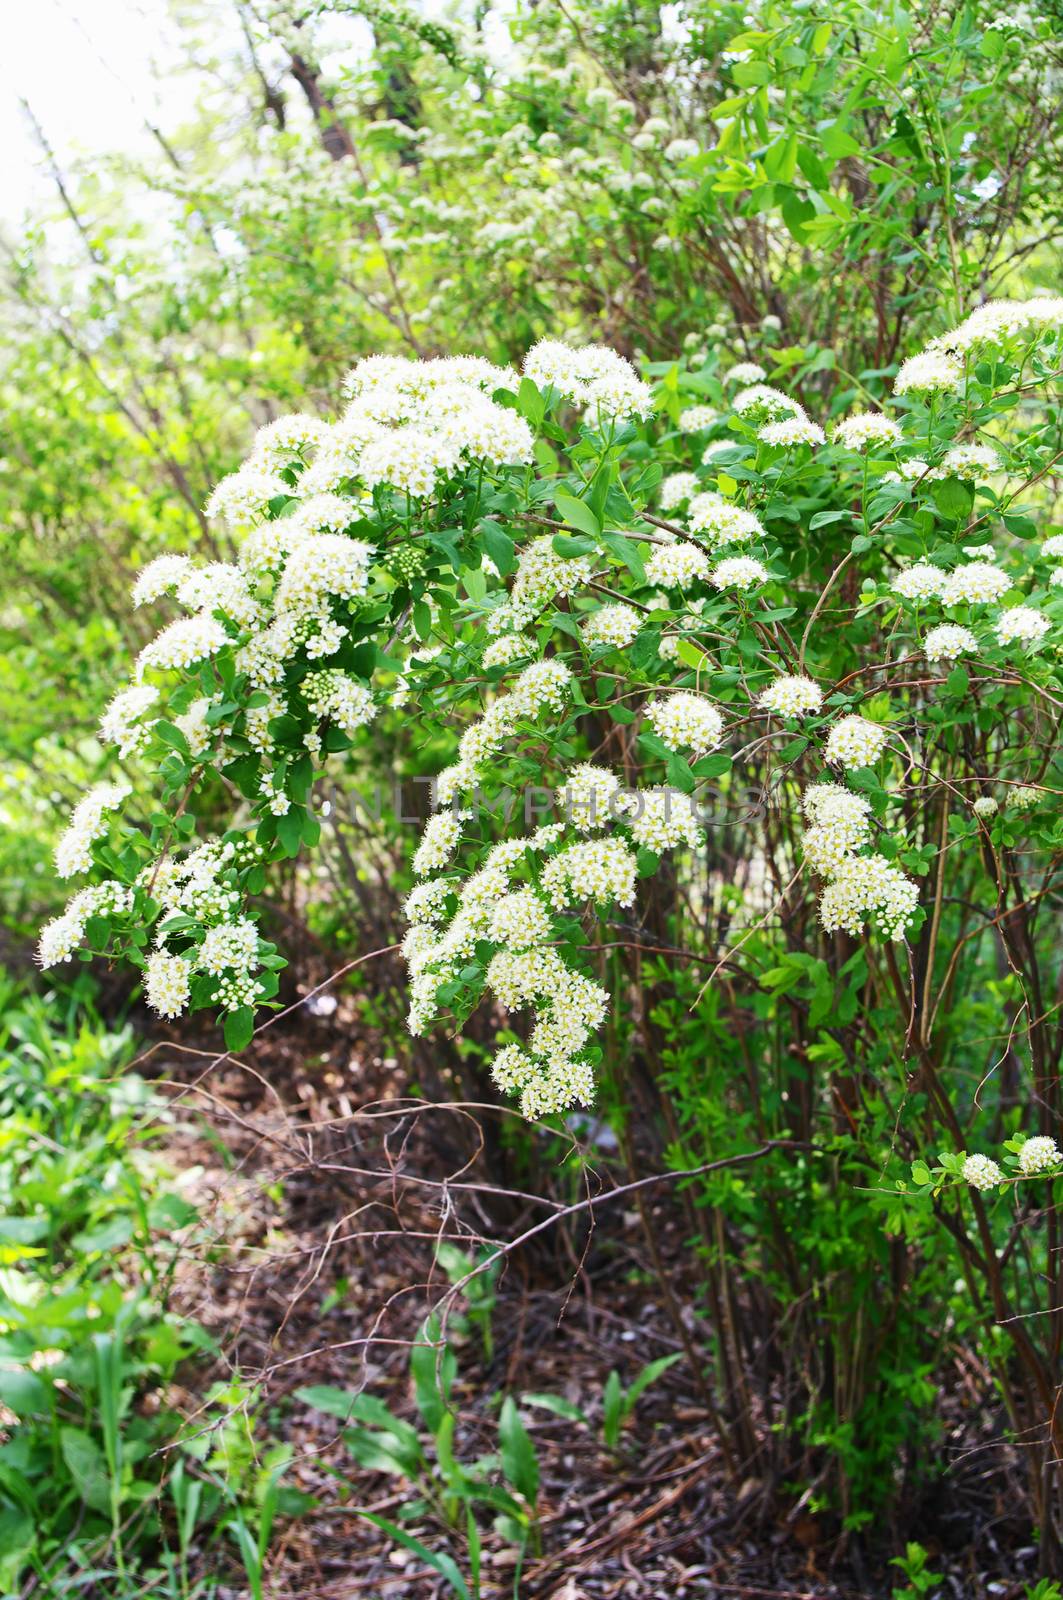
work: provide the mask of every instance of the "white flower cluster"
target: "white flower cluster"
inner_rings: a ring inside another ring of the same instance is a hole
[[[826,437],[823,428],[802,412],[794,416],[764,423],[758,430],[757,438],[764,443],[777,448],[790,448],[800,445],[816,446],[824,444]]]
[[[1009,344],[1033,344],[1047,335],[1056,336],[1063,325],[1063,296],[1035,296],[1025,301],[990,301],[979,307],[954,329],[930,341],[924,350],[903,363],[894,384],[896,394],[918,393],[927,395],[960,393],[963,387],[965,358],[986,346],[1000,347]],[[999,469],[999,463],[980,455],[960,454],[959,465],[949,468],[965,477]],[[956,449],[961,452],[978,451],[983,447],[961,446]]]
[[[149,956],[145,970],[144,984],[147,1003],[161,1017],[171,1019],[180,1015],[188,1004],[193,970],[191,962],[181,956],[157,949]]]
[[[1002,646],[1017,642],[1024,644],[1036,643],[1048,632],[1050,625],[1049,620],[1033,607],[1019,605],[1003,611],[995,627],[996,635]]]
[[[461,819],[456,812],[445,810],[437,813],[429,819],[424,828],[418,848],[413,858],[413,870],[419,876],[424,876],[447,865],[453,856],[461,837]]]
[[[944,595],[948,573],[924,559],[897,573],[890,585],[892,592],[903,598],[917,601],[934,598],[940,601]]]
[[[602,606],[588,616],[581,629],[581,633],[584,643],[590,648],[607,646],[617,649],[624,649],[633,642],[640,629],[640,617],[638,612],[623,601]]]
[[[81,889],[71,898],[60,916],[49,921],[41,930],[37,951],[37,961],[45,969],[69,960],[84,940],[87,922],[93,917],[119,917],[133,909],[133,892],[113,879]]]
[[[583,408],[585,417],[593,423],[601,424],[615,418],[648,417],[653,411],[652,391],[637,376],[631,364],[608,347],[594,345],[576,348],[558,341],[543,339],[528,352],[523,365],[524,374],[540,388],[551,386],[561,395]]]
[[[108,813],[115,811],[131,793],[129,785],[99,785],[89,791],[75,807],[68,826],[58,843],[55,852],[56,873],[64,879],[92,868],[91,845],[106,833]]]
[[[893,940],[902,939],[918,905],[918,887],[895,866],[879,854],[849,856],[838,865],[820,900],[820,920],[826,932],[842,929],[854,936],[859,934],[868,915],[883,936]]]
[[[880,413],[856,411],[837,423],[834,430],[834,440],[846,448],[855,451],[862,451],[873,445],[879,445],[890,448],[903,442],[903,433],[900,424]]]
[[[559,555],[554,549],[552,535],[545,535],[534,540],[524,548],[519,558],[517,572],[508,598],[489,616],[488,627],[493,634],[526,627],[546,604],[557,596],[569,596],[590,582],[593,570],[591,558],[585,555],[570,558]]]
[[[888,739],[888,729],[857,715],[847,715],[831,727],[824,755],[828,762],[854,770],[872,765],[879,759],[886,747]]]
[[[718,590],[733,588],[744,591],[769,580],[771,575],[762,563],[750,557],[737,556],[727,558],[719,562],[710,575],[711,582]]]
[[[956,624],[942,624],[930,630],[924,642],[924,652],[928,660],[932,662],[955,659],[964,654],[973,653],[977,648],[977,639],[969,628]]]
[[[756,362],[740,362],[731,366],[723,375],[723,382],[744,385],[753,385],[761,383],[766,377],[765,369]]]
[[[785,717],[799,717],[814,714],[820,711],[823,705],[823,691],[815,681],[803,675],[790,675],[779,677],[758,695],[757,703],[761,708]]]
[[[723,735],[723,718],[714,705],[702,696],[684,691],[677,691],[664,698],[650,701],[646,708],[646,714],[658,736],[668,748],[676,752],[690,750],[695,757],[699,757],[717,747]]]
[[[701,581],[707,580],[709,573],[709,562],[704,552],[693,544],[683,541],[656,545],[644,565],[648,583],[665,588],[689,588]]]
[[[700,848],[704,840],[695,805],[689,796],[669,787],[633,789],[620,797],[616,804],[617,811],[625,815],[631,835],[638,845],[657,853],[684,845],[693,849]]]
[[[732,402],[733,411],[744,419],[759,423],[806,416],[803,407],[791,397],[774,387],[760,383],[755,383],[738,391]]]
[[[482,661],[484,668],[491,669],[509,665],[518,660],[522,660],[535,653],[535,642],[520,632],[502,635],[488,644],[483,652]]]
[[[988,302],[979,307],[954,329],[931,342],[930,348],[940,348],[963,354],[986,345],[998,345],[1015,340],[1035,340],[1045,334],[1058,332],[1063,325],[1063,296],[1037,295],[1025,301],[1004,300]]]
[[[679,415],[678,424],[679,430],[685,434],[694,434],[707,431],[719,421],[719,412],[709,405],[696,405],[685,409]]]
[[[615,901],[620,906],[629,907],[634,903],[637,874],[636,858],[622,839],[602,838],[575,843],[550,858],[542,869],[542,885],[556,910],[561,910],[577,901],[589,900],[599,905]]]
[[[133,685],[116,693],[102,715],[99,724],[100,737],[104,742],[115,745],[122,759],[143,750],[149,741],[154,721],[143,721],[144,716],[159,700],[159,691],[151,685]]]
[[[713,490],[698,495],[691,501],[688,511],[688,520],[690,531],[706,535],[714,546],[744,543],[765,536],[765,529],[756,514],[729,501]]]
[[[224,625],[208,613],[203,612],[193,617],[177,619],[162,630],[139,654],[136,665],[136,677],[139,682],[146,670],[170,671],[187,669],[215,655],[231,641]]]
[[[894,393],[898,395],[913,393],[932,395],[939,394],[954,394],[960,392],[963,384],[963,369],[961,363],[945,351],[930,348],[909,358],[902,363],[894,383]]]
[[[997,451],[991,447],[972,442],[968,442],[950,448],[942,458],[940,475],[953,475],[969,481],[981,481],[1003,470],[1003,462]]]
[[[684,471],[670,474],[663,479],[660,488],[660,505],[662,510],[667,511],[674,510],[698,492],[699,480],[695,472]]]
[[[316,716],[330,719],[349,737],[359,728],[366,725],[375,715],[377,708],[368,689],[343,672],[335,669],[326,669],[308,674],[301,684],[301,691],[309,709]]]
[[[954,569],[947,577],[942,587],[941,597],[945,605],[970,604],[987,604],[997,602],[1012,585],[1009,576],[991,562],[974,560]]]
[[[620,781],[607,769],[588,763],[576,765],[568,774],[564,786],[558,791],[557,799],[566,816],[578,830],[586,832],[604,826],[616,817],[615,802],[621,790]]]
[[[1063,1161],[1063,1157],[1054,1139],[1044,1135],[1037,1135],[1026,1139],[1018,1153],[1018,1167],[1021,1174],[1026,1177],[1036,1176],[1056,1168]]]
[[[966,1157],[962,1169],[963,1179],[971,1186],[982,1191],[988,1191],[1003,1183],[1003,1174],[1001,1168],[994,1160],[982,1154],[973,1154]]]
[[[827,933],[842,929],[855,936],[860,933],[868,917],[879,932],[891,939],[902,938],[918,905],[918,887],[879,853],[860,854],[870,840],[870,806],[867,800],[838,784],[813,785],[803,796],[802,805],[809,825],[802,840],[805,863],[827,882],[819,901],[820,920]]]

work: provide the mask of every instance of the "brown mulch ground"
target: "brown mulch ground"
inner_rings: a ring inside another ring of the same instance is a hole
[[[262,1430],[293,1447],[287,1482],[314,1498],[311,1510],[282,1523],[272,1549],[265,1594],[281,1600],[443,1600],[449,1586],[351,1508],[397,1520],[414,1493],[403,1479],[358,1468],[341,1440],[341,1422],[299,1401],[296,1391],[319,1383],[376,1394],[407,1421],[418,1422],[409,1376],[410,1347],[427,1311],[439,1305],[449,1285],[433,1259],[441,1235],[473,1254],[483,1240],[514,1240],[550,1215],[537,1195],[497,1181],[497,1167],[507,1170],[505,1115],[496,1108],[412,1105],[399,1067],[341,1006],[333,1013],[302,1011],[258,1039],[239,1064],[163,1041],[142,1068],[168,1087],[175,1124],[165,1150],[202,1219],[179,1275],[178,1304],[212,1330],[224,1349],[217,1377],[234,1370],[260,1387]],[[626,1386],[647,1362],[682,1348],[653,1269],[640,1212],[624,1195],[545,1228],[508,1257],[497,1287],[491,1352],[454,1300],[448,1334],[458,1359],[456,1455],[469,1462],[497,1448],[497,1408],[502,1394],[556,1394],[585,1412],[585,1424],[530,1405],[522,1409],[540,1461],[541,1554],[528,1559],[515,1591],[513,1550],[483,1516],[483,1600],[657,1600],[666,1596],[804,1600],[871,1600],[904,1583],[888,1566],[889,1552],[918,1537],[956,1600],[1019,1600],[1036,1567],[1012,1459],[961,1413],[985,1410],[985,1396],[949,1401],[950,1471],[932,1503],[904,1508],[903,1522],[845,1542],[828,1516],[780,1484],[729,1475],[689,1366],[681,1360],[644,1394],[616,1452],[606,1451],[601,1438],[602,1386],[615,1367]],[[695,1304],[697,1260],[685,1242],[682,1214],[665,1186],[645,1193],[645,1213],[680,1307]],[[450,1549],[465,1572],[464,1550],[423,1517],[408,1525],[431,1548]],[[559,1140],[556,1203],[576,1204],[585,1194],[577,1174],[562,1171]],[[596,1152],[592,1166],[604,1190],[624,1183],[615,1154]],[[203,1396],[190,1392],[180,1398],[194,1428]],[[231,1596],[245,1595],[234,1573]]]

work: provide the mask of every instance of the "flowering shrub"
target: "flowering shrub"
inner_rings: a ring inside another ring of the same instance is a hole
[[[1052,555],[1028,550],[1032,507],[1020,503],[1051,465],[1051,417],[1037,399],[1060,371],[1063,302],[1047,298],[985,306],[901,366],[895,415],[861,412],[780,439],[780,418],[805,418],[802,404],[765,383],[738,388],[750,370],[710,359],[683,384],[712,403],[693,423],[674,386],[654,394],[625,360],[603,348],[543,341],[527,354],[522,375],[464,356],[424,362],[377,356],[357,363],[346,384],[347,408],[331,423],[294,415],[268,424],[245,465],[216,486],[207,510],[241,540],[235,563],[162,555],[136,581],[137,604],[172,595],[187,614],[167,624],[139,653],[133,683],[111,703],[102,734],[156,764],[160,806],[144,829],[123,828],[116,814],[128,792],[104,787],[80,803],[56,854],[64,877],[94,867],[105,873],[42,932],[40,959],[48,966],[83,944],[143,965],[148,1002],[163,1016],[214,1005],[226,1014],[226,1042],[239,1049],[250,1037],[256,1007],[277,993],[278,952],[258,934],[248,901],[262,886],[268,864],[318,842],[312,786],[326,764],[397,699],[432,685],[458,731],[455,760],[437,775],[436,808],[415,855],[405,952],[412,975],[409,1026],[459,1025],[484,998],[521,1029],[501,1039],[493,1073],[500,1090],[516,1092],[527,1115],[591,1104],[599,1049],[595,1039],[614,997],[585,970],[597,928],[624,916],[665,851],[684,860],[704,849],[705,823],[746,804],[781,828],[805,888],[779,883],[768,918],[791,892],[816,894],[824,933],[914,942],[938,894],[948,849],[980,839],[988,860],[1019,812],[1048,796],[1034,746],[1013,738],[1029,686],[1052,703],[1061,613]],[[484,797],[547,782],[550,820],[507,838],[485,811]],[[219,838],[199,838],[195,800],[218,774],[239,798],[233,827]],[[933,868],[938,891],[920,894],[919,879]]]

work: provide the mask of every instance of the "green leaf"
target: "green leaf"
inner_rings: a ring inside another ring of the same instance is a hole
[[[579,1407],[559,1396],[547,1393],[525,1393],[520,1397],[524,1405],[544,1409],[568,1420],[586,1423],[586,1417]]]
[[[538,1495],[539,1469],[534,1445],[521,1420],[518,1409],[511,1396],[507,1396],[502,1405],[499,1423],[499,1441],[503,1471],[507,1480],[523,1497],[530,1506],[534,1506]]]
[[[224,1025],[224,1036],[227,1052],[238,1053],[247,1048],[253,1036],[254,1030],[254,1007],[243,1006],[226,1014]]]
[[[608,1448],[615,1449],[618,1443],[622,1416],[622,1391],[619,1373],[614,1369],[608,1376],[603,1394],[603,1432],[604,1440]]]
[[[91,1509],[102,1512],[110,1511],[110,1482],[104,1455],[95,1440],[84,1430],[71,1426],[60,1428],[60,1447],[62,1456],[81,1500]]]
[[[480,524],[480,532],[486,553],[498,569],[500,576],[505,577],[514,570],[516,565],[514,540],[495,522],[486,520]]]
[[[460,1600],[471,1600],[470,1593],[453,1558],[444,1552],[434,1552],[399,1526],[376,1514],[359,1510],[358,1514],[386,1533],[399,1545],[415,1554],[432,1570],[444,1577]]]
[[[597,541],[601,531],[601,524],[591,508],[586,502],[579,500],[562,490],[556,490],[554,496],[554,504],[564,521]]]
[[[974,489],[972,485],[958,478],[952,477],[932,484],[932,497],[940,513],[949,520],[964,520],[969,516],[974,502]]]
[[[624,1415],[630,1415],[641,1394],[652,1384],[658,1380],[667,1370],[682,1358],[682,1352],[677,1352],[671,1355],[659,1358],[642,1369],[629,1388],[624,1400]]]

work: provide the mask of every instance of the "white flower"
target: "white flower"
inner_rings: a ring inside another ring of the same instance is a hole
[[[366,725],[376,714],[377,708],[368,689],[341,671],[332,668],[308,674],[300,686],[308,707],[315,716],[330,718],[346,734],[351,737],[357,729]]]
[[[55,852],[56,873],[63,878],[92,869],[90,846],[107,832],[107,814],[118,808],[131,792],[129,785],[115,785],[100,785],[90,790],[75,807],[68,827],[58,842]]]
[[[1063,533],[1052,535],[1043,542],[1041,549],[1042,556],[1048,559],[1063,559]]]
[[[730,587],[745,591],[770,579],[770,573],[760,562],[748,557],[731,557],[719,562],[711,574],[711,581],[716,588],[722,590]]]
[[[168,625],[141,651],[136,664],[136,675],[139,680],[147,669],[170,670],[186,669],[215,654],[229,643],[229,636],[221,623],[205,612],[192,617],[178,620]]]
[[[571,822],[582,832],[602,827],[615,817],[614,804],[621,787],[619,779],[607,769],[588,763],[578,765],[567,775],[564,786],[557,791],[557,800]]]
[[[1054,1139],[1048,1136],[1035,1136],[1026,1140],[1018,1154],[1018,1167],[1023,1176],[1034,1176],[1055,1168],[1063,1158]]]
[[[273,500],[292,497],[293,490],[279,474],[249,462],[239,471],[224,478],[216,487],[204,507],[209,518],[222,517],[234,531],[246,530],[262,517]]]
[[[540,943],[549,938],[551,930],[550,915],[534,892],[528,889],[521,889],[506,895],[493,906],[487,935],[492,941],[515,950],[521,950]]]
[[[1009,577],[991,562],[983,561],[971,561],[949,574],[942,588],[942,599],[947,606],[962,603],[989,603],[999,600],[1012,585]]]
[[[257,963],[259,939],[256,927],[247,917],[231,923],[223,923],[207,930],[197,952],[197,963],[200,969],[208,974],[219,975],[227,969],[247,972]]]
[[[999,1185],[1003,1180],[1003,1174],[998,1164],[990,1158],[982,1154],[971,1154],[964,1160],[962,1171],[962,1176],[969,1185],[980,1190],[987,1191]]]
[[[673,510],[697,492],[699,481],[695,472],[676,472],[664,478],[660,487],[660,508],[666,511]]]
[[[1043,637],[1050,627],[1050,621],[1034,608],[1020,605],[1004,611],[996,624],[995,631],[1000,644],[1006,645],[1016,641],[1026,644],[1033,643]]]
[[[707,534],[714,546],[742,543],[765,536],[765,529],[756,514],[725,499],[714,491],[706,491],[691,500],[688,512],[688,520],[691,532]]]
[[[289,556],[275,595],[275,607],[278,614],[287,613],[292,617],[305,617],[318,614],[330,598],[356,599],[366,592],[371,547],[361,541],[338,534],[325,533],[311,536],[297,544]]]
[[[663,153],[666,160],[676,163],[698,156],[700,148],[696,140],[688,138],[675,138],[665,148]]]
[[[664,698],[650,701],[646,708],[646,715],[664,744],[676,752],[688,749],[697,757],[705,754],[719,744],[723,734],[723,719],[717,708],[702,696],[680,690]]]
[[[820,900],[820,920],[826,932],[842,929],[855,936],[860,933],[865,918],[870,916],[875,926],[889,939],[901,939],[918,905],[918,887],[880,854],[851,855],[839,864],[832,880],[824,890]]]
[[[848,715],[832,726],[824,753],[827,761],[854,770],[873,765],[881,756],[886,747],[889,729],[856,715]]]
[[[260,608],[252,596],[244,573],[237,567],[227,563],[213,562],[201,568],[192,568],[177,586],[177,600],[189,608],[211,613],[221,611],[232,618],[239,626],[249,627],[260,617]]]
[[[512,633],[501,636],[489,643],[483,653],[482,661],[485,668],[490,669],[506,665],[534,654],[536,647],[534,641],[520,633]]]
[[[414,925],[429,925],[441,921],[444,914],[444,902],[454,887],[447,879],[431,879],[415,885],[407,897],[403,909],[407,920]]]
[[[149,956],[145,971],[145,997],[148,1005],[162,1017],[173,1018],[180,1014],[188,1003],[192,970],[191,963],[179,955],[172,955],[162,950],[154,952]]]
[[[802,414],[778,421],[767,422],[760,427],[757,436],[763,442],[774,447],[791,447],[803,444],[811,446],[822,445],[825,441],[824,431],[821,426]]]
[[[620,602],[603,606],[588,616],[581,629],[583,641],[589,647],[610,646],[614,648],[625,648],[633,642],[640,629],[640,617],[638,612],[625,603]]]
[[[941,350],[929,349],[907,359],[902,365],[894,382],[894,393],[900,395],[910,393],[958,393],[962,387],[963,371],[961,364],[956,358]]]
[[[648,386],[638,379],[630,363],[607,347],[593,345],[577,349],[558,341],[543,339],[529,351],[524,363],[524,374],[541,388],[552,386],[563,396],[583,406],[591,421],[633,415],[643,417],[650,415],[653,408],[652,394]]]
[[[997,800],[988,794],[976,798],[972,805],[972,810],[976,816],[983,820],[991,818],[998,812],[999,808]]]
[[[903,433],[898,423],[880,413],[857,411],[837,423],[834,432],[835,441],[854,451],[864,450],[870,445],[895,446],[903,441]]]
[[[802,674],[779,677],[758,696],[757,703],[761,708],[786,717],[798,717],[820,712],[823,704],[823,692],[819,684]]]
[[[704,840],[697,818],[696,809],[690,797],[675,789],[660,787],[633,790],[622,796],[616,807],[629,818],[630,831],[637,844],[657,852],[684,844],[697,849]]]
[[[803,408],[794,400],[776,388],[762,384],[755,384],[739,391],[732,402],[733,410],[742,417],[752,417],[760,422],[804,415]]]
[[[320,444],[328,435],[329,429],[327,424],[315,417],[302,414],[290,414],[278,418],[260,428],[255,436],[251,458],[269,472],[287,466],[304,458],[313,447]]]
[[[439,812],[428,820],[425,826],[420,843],[413,859],[413,870],[417,876],[422,877],[447,865],[453,855],[461,836],[461,821],[457,813],[447,810]]]
[[[542,885],[556,910],[561,910],[577,901],[591,900],[598,905],[613,902],[626,908],[634,903],[637,874],[637,859],[622,839],[602,839],[584,841],[570,846],[545,862],[542,873]]]
[[[998,453],[990,447],[974,443],[966,443],[951,448],[944,456],[941,464],[942,472],[976,482],[1003,470],[1003,463]]]
[[[677,425],[682,433],[696,433],[706,431],[714,425],[719,419],[719,414],[714,408],[707,405],[701,404],[684,409],[680,414]]]
[[[695,545],[681,541],[671,544],[656,546],[644,565],[648,584],[665,588],[688,588],[708,578],[709,564],[706,555]]]
[[[513,715],[534,718],[545,708],[558,712],[562,710],[571,691],[572,673],[557,657],[533,663],[522,671],[514,683],[511,693],[505,700]]]
[[[928,660],[934,662],[944,659],[953,659],[963,654],[974,652],[977,648],[977,640],[971,630],[961,625],[943,624],[933,629],[928,633],[924,643],[924,652]]]
[[[740,362],[731,366],[724,374],[722,379],[726,383],[735,383],[741,385],[754,385],[763,382],[766,376],[765,369],[755,362]]]
[[[1025,811],[1033,809],[1040,804],[1042,793],[1038,787],[1031,785],[1020,785],[1011,790],[1008,796],[1008,803],[1014,810]]]
[[[518,609],[534,613],[556,595],[569,595],[590,581],[593,570],[592,560],[586,555],[570,558],[561,556],[554,550],[552,535],[545,535],[534,540],[522,551],[512,589],[512,601]]]
[[[142,722],[143,715],[158,701],[159,693],[155,687],[144,685],[134,685],[116,693],[101,717],[99,727],[100,736],[107,743],[116,745],[122,758],[142,750],[149,741],[153,722]]]
[[[158,556],[142,570],[133,586],[132,595],[134,607],[153,602],[163,594],[174,589],[192,569],[193,564],[187,556],[176,554]]]
[[[940,599],[944,591],[947,575],[943,570],[923,560],[897,573],[890,584],[892,592],[906,599],[919,600],[930,598]]]

